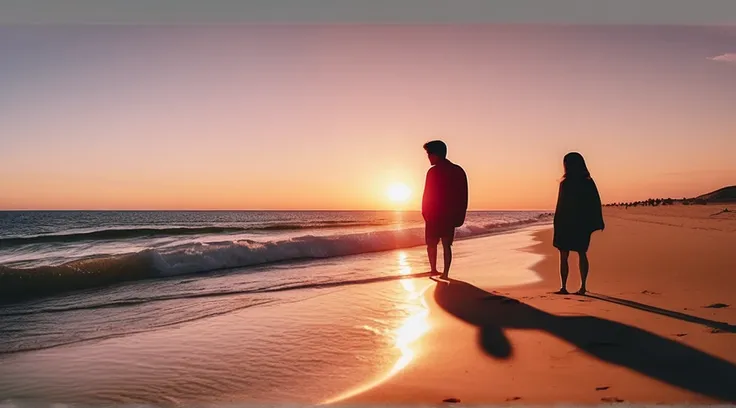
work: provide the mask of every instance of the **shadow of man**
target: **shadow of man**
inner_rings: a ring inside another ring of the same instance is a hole
[[[728,361],[710,355],[698,350],[638,328],[610,320],[589,316],[556,316],[511,298],[493,294],[465,282],[450,279],[448,283],[437,283],[434,294],[437,304],[447,312],[464,321],[479,327],[479,342],[486,353],[495,358],[506,359],[513,357],[513,346],[503,331],[508,328],[538,330],[544,331],[568,342],[584,352],[606,362],[628,368],[668,384],[726,402],[736,402],[736,366]]]

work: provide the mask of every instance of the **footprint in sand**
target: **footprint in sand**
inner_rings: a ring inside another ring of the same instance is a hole
[[[606,386],[602,387],[598,387],[597,386],[596,391],[604,391],[610,389],[610,387],[609,386]]]
[[[508,398],[507,397],[506,402],[517,401],[523,399],[520,397],[511,397],[513,398]]]
[[[456,398],[449,398],[442,401],[445,403],[459,403],[460,401],[460,399]]]
[[[709,308],[713,309],[720,308],[726,308],[730,306],[731,305],[720,303],[716,303],[703,307],[705,308]]]
[[[679,333],[674,336],[681,337],[687,336],[687,333]]]
[[[652,291],[646,290],[645,290],[641,292],[642,294],[651,295],[659,295],[660,293]]]
[[[625,402],[625,401],[616,397],[605,397],[600,400],[604,402],[615,403],[621,403]]]

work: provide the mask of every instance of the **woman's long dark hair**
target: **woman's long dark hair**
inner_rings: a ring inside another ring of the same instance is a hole
[[[591,176],[584,159],[580,153],[576,152],[571,152],[564,156],[563,161],[564,171],[563,180],[581,180],[590,179]]]

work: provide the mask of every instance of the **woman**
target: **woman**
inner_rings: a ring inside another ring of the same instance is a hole
[[[558,294],[568,294],[566,285],[569,272],[568,259],[570,251],[578,252],[579,257],[579,265],[581,276],[581,287],[577,294],[583,295],[587,292],[586,284],[589,268],[587,254],[592,233],[605,228],[602,213],[602,206],[600,196],[595,183],[591,177],[582,155],[576,152],[566,154],[563,160],[564,175],[559,187],[558,198],[554,219],[554,235],[553,244],[560,252],[560,270],[562,286]]]

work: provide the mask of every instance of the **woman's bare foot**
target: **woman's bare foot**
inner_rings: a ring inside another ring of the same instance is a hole
[[[562,288],[556,292],[554,292],[554,294],[558,294],[563,295],[569,294],[569,293],[566,288]]]
[[[587,290],[585,289],[587,288],[581,288],[575,293],[578,295],[585,295]]]

